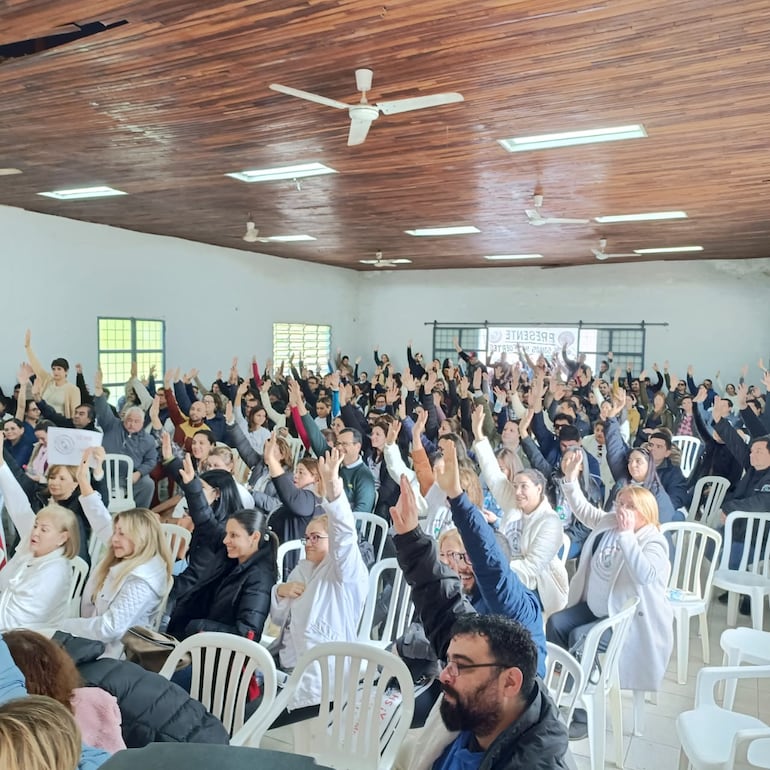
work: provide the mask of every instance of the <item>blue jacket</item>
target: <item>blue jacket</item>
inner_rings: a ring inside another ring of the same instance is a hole
[[[544,676],[546,651],[544,628],[539,601],[535,595],[525,587],[511,569],[491,527],[480,512],[464,494],[449,501],[455,521],[474,569],[476,586],[470,600],[462,594],[459,578],[453,570],[439,561],[436,542],[419,528],[394,538],[399,563],[407,581],[412,588],[412,601],[425,629],[426,634],[439,658],[444,659],[451,637],[451,629],[457,616],[465,613],[500,614],[516,620],[529,630],[538,649],[538,675]]]
[[[10,700],[27,696],[24,676],[15,663],[5,642],[0,636],[0,705]],[[95,770],[100,767],[109,759],[110,755],[102,750],[83,745],[80,762],[78,766],[79,770]]]

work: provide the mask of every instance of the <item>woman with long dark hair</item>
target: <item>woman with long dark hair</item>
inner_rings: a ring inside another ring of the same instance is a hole
[[[259,638],[270,609],[271,591],[277,580],[277,537],[267,529],[268,516],[260,509],[243,509],[231,513],[226,520],[224,543],[226,564],[224,574],[211,588],[206,599],[208,603],[196,603],[198,617],[188,622],[185,628],[184,637],[203,631],[214,631],[236,634],[242,636]]]

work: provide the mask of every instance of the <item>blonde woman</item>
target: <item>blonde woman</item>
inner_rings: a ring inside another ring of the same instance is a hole
[[[91,488],[89,467],[92,451],[86,450],[78,471],[81,503],[97,538],[108,547],[106,555],[92,571],[85,587],[81,608],[81,618],[67,619],[58,624],[58,628],[74,635],[101,641],[106,645],[105,656],[118,657],[122,651],[121,637],[132,625],[151,625],[170,589],[173,560],[156,516],[150,510],[139,508],[121,512],[113,521],[100,496]]]
[[[70,559],[78,554],[80,540],[78,522],[73,512],[57,504],[47,505],[35,514],[29,506],[17,506],[11,504],[7,508],[21,540],[14,555],[0,573],[0,630],[21,627],[30,628],[51,626],[63,618],[67,609],[71,577]],[[2,456],[3,443],[0,437],[0,492],[4,493],[15,481]]]

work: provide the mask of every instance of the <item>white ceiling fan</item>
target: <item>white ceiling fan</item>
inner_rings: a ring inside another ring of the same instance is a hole
[[[383,259],[383,255],[382,251],[377,251],[375,254],[375,259],[363,259],[359,260],[360,263],[380,268],[397,266],[403,264],[410,264],[411,260],[403,258],[389,259]]]
[[[534,208],[525,209],[525,214],[527,215],[530,225],[537,226],[550,225],[573,224],[587,224],[591,220],[587,219],[566,218],[558,217],[543,217],[540,210],[543,204],[543,194],[533,194],[533,204]]]
[[[378,118],[381,113],[388,115],[464,101],[462,94],[449,92],[411,98],[380,102],[372,105],[367,101],[366,94],[371,89],[373,73],[371,69],[357,69],[355,73],[357,90],[361,92],[361,101],[356,104],[349,104],[311,93],[275,83],[268,85],[272,90],[320,104],[348,111],[351,122],[347,146],[359,145],[364,142],[372,122]]]
[[[592,248],[591,250],[596,259],[602,261],[612,258],[634,257],[639,256],[635,253],[606,253],[607,240],[603,237],[599,242],[599,249]]]
[[[246,225],[246,230],[242,238],[242,240],[248,243],[257,243],[255,242],[265,243],[269,242],[269,239],[259,237],[259,231],[250,213]]]

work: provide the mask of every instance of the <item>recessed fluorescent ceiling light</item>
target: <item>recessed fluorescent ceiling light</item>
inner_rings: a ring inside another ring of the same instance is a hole
[[[519,260],[523,260],[538,259],[542,258],[543,254],[513,254],[509,255],[489,255],[484,257],[484,259],[492,261]]]
[[[0,176],[8,176],[12,175],[21,174],[22,172],[21,170],[14,168],[0,168]]]
[[[473,226],[458,226],[456,227],[419,228],[421,229],[407,230],[404,233],[414,236],[437,236],[454,235],[480,233],[479,229]]]
[[[629,125],[599,129],[563,132],[510,138],[498,141],[508,152],[517,152],[552,148],[646,137],[646,131],[641,124]]]
[[[314,176],[337,173],[337,171],[320,163],[309,163],[296,165],[272,168],[247,170],[224,174],[228,176],[249,183],[263,181],[272,181],[290,179],[296,179]]]
[[[105,186],[96,186],[94,187],[80,188],[37,193],[39,195],[60,200],[70,200],[94,198],[109,197],[126,195],[127,193]]]
[[[681,246],[679,247],[667,247],[659,248],[637,249],[633,250],[637,254],[675,253],[684,252],[698,252],[703,251],[703,246]]]
[[[634,214],[605,216],[596,217],[595,221],[599,223],[612,223],[676,219],[688,218],[686,212],[682,211],[665,211],[663,212],[655,212]]]
[[[299,234],[295,235],[290,235],[272,236],[264,239],[271,242],[283,242],[281,243],[295,242],[316,241],[315,237],[305,234]]]

